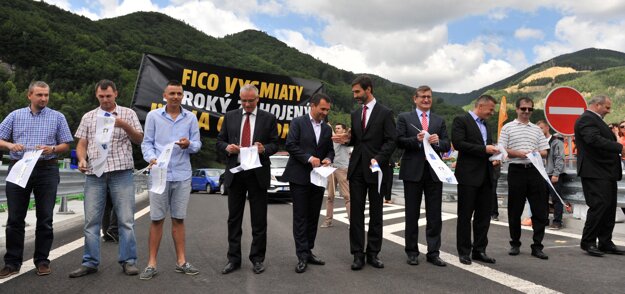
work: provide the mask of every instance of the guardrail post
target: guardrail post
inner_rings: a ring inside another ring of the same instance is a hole
[[[57,214],[61,214],[66,215],[71,214],[75,214],[75,212],[71,210],[68,209],[68,204],[67,206],[68,199],[67,201],[67,196],[62,196],[61,198],[61,202]]]

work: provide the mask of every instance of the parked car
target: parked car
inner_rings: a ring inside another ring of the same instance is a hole
[[[220,177],[225,171],[221,169],[205,168],[194,170],[192,177],[192,192],[202,191],[206,191],[208,193],[215,193],[220,191]]]
[[[284,152],[278,152],[280,153],[270,156],[271,164],[271,179],[270,186],[268,190],[268,198],[273,199],[290,199],[291,197],[289,183],[281,181],[281,178],[283,174],[288,161],[289,157],[288,153]]]

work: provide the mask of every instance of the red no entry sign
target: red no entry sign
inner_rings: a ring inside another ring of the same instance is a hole
[[[573,88],[569,87],[560,87],[551,91],[547,96],[545,103],[545,116],[550,126],[559,133],[570,136],[574,134],[574,126],[576,119],[587,109],[587,103],[581,94]]]

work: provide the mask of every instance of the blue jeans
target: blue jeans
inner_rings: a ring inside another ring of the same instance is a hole
[[[34,259],[35,266],[42,262],[49,263],[48,257],[53,241],[53,222],[54,208],[58,185],[60,180],[58,167],[55,165],[41,165],[34,168],[25,189],[11,182],[6,182],[6,192],[8,208],[8,218],[6,228],[6,252],[4,258],[5,264],[14,266],[20,268],[23,261],[23,257],[25,233],[25,220],[30,199],[31,191],[34,195],[37,221],[36,225]]]
[[[84,252],[82,265],[93,268],[97,268],[100,262],[100,232],[103,214],[105,207],[107,195],[107,188],[109,189],[114,210],[117,215],[118,220],[119,240],[119,256],[118,260],[120,264],[127,263],[135,264],[137,259],[136,248],[136,240],[134,230],[135,196],[135,191],[132,170],[123,170],[119,171],[106,172],[100,177],[93,175],[87,175],[85,185],[85,198],[84,202],[85,220],[84,232],[85,236]]]

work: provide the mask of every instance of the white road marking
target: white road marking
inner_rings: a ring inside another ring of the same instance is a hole
[[[51,251],[49,255],[49,260],[52,261],[72,251],[82,247],[84,244],[84,237],[83,237],[57,248]],[[20,272],[5,279],[0,279],[0,285],[6,282],[33,270],[36,268],[33,263],[33,259],[31,259],[26,261],[22,264]],[[146,214],[150,211],[149,205],[137,213],[136,211],[134,216],[135,220],[141,217]]]
[[[470,265],[465,265],[459,262],[458,256],[446,252],[440,251],[440,258],[449,264],[510,288],[525,293],[560,293],[560,292],[518,277],[498,271],[489,267],[475,262]],[[392,233],[394,233],[405,230],[405,222],[388,225],[383,227],[383,238],[401,246],[405,246],[405,239]],[[346,213],[334,214],[334,220],[349,224]],[[458,215],[447,213],[442,213],[442,217],[443,221],[455,218]],[[420,218],[418,224],[420,227],[426,225],[426,218]],[[419,250],[423,252],[427,252],[427,246],[419,243]],[[387,205],[385,205],[382,211],[388,211]],[[424,214],[425,210],[421,209],[421,216],[425,216]],[[365,230],[368,229],[367,219],[365,225]],[[402,207],[404,206],[394,205],[393,210],[398,206]],[[325,215],[323,209],[320,214]],[[399,213],[392,213],[393,217]],[[498,224],[503,222],[492,222]]]

